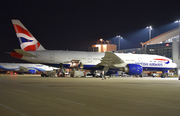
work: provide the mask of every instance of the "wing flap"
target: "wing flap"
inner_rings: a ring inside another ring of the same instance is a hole
[[[109,66],[109,67],[113,66],[118,67],[123,67],[126,63],[119,57],[115,54],[111,52],[105,52],[105,56],[102,58],[101,63],[98,64],[104,66]]]

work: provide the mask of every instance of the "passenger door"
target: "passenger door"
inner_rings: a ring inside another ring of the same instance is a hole
[[[92,56],[88,55],[87,57],[88,63],[91,63],[92,61]]]
[[[54,54],[50,54],[50,61],[54,61]]]

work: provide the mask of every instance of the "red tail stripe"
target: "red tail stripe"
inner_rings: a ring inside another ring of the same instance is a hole
[[[21,59],[23,56],[24,55],[19,54],[16,52],[11,52],[11,56],[17,58]]]
[[[25,34],[30,37],[32,37],[32,35],[26,30],[20,26],[15,24],[13,24],[14,28],[16,32],[17,33],[21,33]]]
[[[40,43],[38,42],[36,43],[38,44],[32,45],[30,45],[24,48],[25,51],[36,51],[37,50],[38,47],[39,49]],[[37,49],[36,46],[36,45],[37,45]]]

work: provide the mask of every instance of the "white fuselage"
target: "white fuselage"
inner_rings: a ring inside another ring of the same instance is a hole
[[[71,61],[74,60],[78,60],[83,63],[85,69],[88,68],[92,67],[100,63],[105,54],[105,53],[94,52],[90,52],[72,51],[67,51],[49,50],[44,50],[40,51],[30,51],[28,52],[35,55],[38,57],[27,57],[23,56],[22,59],[25,60],[32,62],[45,64],[54,66],[58,67],[60,63],[64,63],[62,64],[68,67],[69,66]],[[157,55],[138,54],[124,53],[114,53],[127,64],[138,64],[142,66],[144,70],[168,70],[176,67],[176,64],[170,59],[166,57]]]

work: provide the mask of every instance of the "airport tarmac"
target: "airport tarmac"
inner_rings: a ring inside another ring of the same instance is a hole
[[[180,80],[177,78],[152,78],[148,77],[142,78],[123,77],[119,78],[112,78],[104,80],[100,78],[76,78],[64,77],[58,78],[52,77],[54,78],[36,76],[18,75],[0,75],[0,116],[66,116],[180,116]]]

